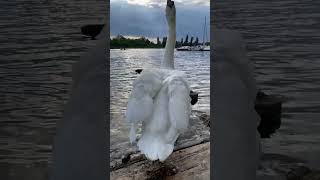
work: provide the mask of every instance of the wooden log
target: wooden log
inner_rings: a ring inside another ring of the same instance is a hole
[[[202,180],[206,180],[210,179],[210,142],[208,142],[184,148],[176,151],[163,163],[157,161],[153,162],[142,157],[134,163],[125,165],[121,168],[111,171],[111,180],[159,180],[195,180],[193,179]],[[319,172],[310,170],[303,161],[285,155],[277,154],[262,154],[261,161],[256,178],[258,180],[263,180],[267,179],[274,180],[296,180],[300,179],[307,180],[319,180]]]
[[[176,151],[163,163],[157,161],[153,162],[145,159],[129,165],[111,172],[111,179],[114,180],[133,180],[131,179],[144,180],[158,179],[169,180],[181,180],[179,179],[187,180],[191,180],[195,179],[204,180],[210,179],[210,142],[203,143]]]
[[[150,180],[154,179],[169,180],[177,180],[181,179],[188,180],[194,179],[205,180],[209,179],[210,175],[210,130],[207,123],[210,122],[210,115],[200,111],[193,111],[190,120],[190,129],[179,137],[176,143],[174,151],[164,163],[157,161],[153,162],[146,159],[144,155],[140,153],[135,146],[129,144],[129,142],[117,144],[111,147],[110,152],[111,180],[135,180]],[[257,172],[257,180],[273,179],[282,180],[294,180],[298,179],[311,180],[311,179],[318,180],[319,173],[312,172],[301,160],[284,155],[276,154],[262,154],[260,166]]]

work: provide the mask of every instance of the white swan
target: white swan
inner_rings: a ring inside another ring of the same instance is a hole
[[[174,1],[168,0],[166,8],[166,18],[168,23],[169,31],[164,54],[164,58],[161,64],[161,68],[148,69],[144,70],[134,83],[132,93],[129,99],[126,114],[126,121],[131,124],[130,137],[130,141],[133,142],[136,140],[136,125],[141,122],[143,123],[142,135],[138,142],[138,148],[148,159],[164,161],[173,152],[174,144],[180,133],[187,129],[189,124],[189,119],[191,112],[191,99],[189,95],[190,89],[183,73],[178,71],[174,70],[174,52],[176,37],[176,15]]]
[[[256,179],[256,170],[258,166],[260,153],[259,152],[259,135],[257,131],[257,126],[260,118],[254,108],[254,103],[257,91],[256,85],[253,72],[253,66],[247,57],[244,43],[239,33],[228,30],[214,30],[214,50],[213,73],[214,83],[213,98],[214,122],[213,161],[213,179],[234,180],[252,180]]]

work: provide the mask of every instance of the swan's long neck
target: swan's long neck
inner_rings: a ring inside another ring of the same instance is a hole
[[[176,42],[176,23],[174,19],[174,22],[168,22],[168,27],[169,27],[168,31],[168,35],[165,48],[164,57],[163,61],[162,62],[161,67],[167,68],[174,69],[174,50]]]

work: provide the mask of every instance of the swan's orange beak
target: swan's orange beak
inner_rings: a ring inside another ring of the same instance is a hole
[[[174,3],[174,1],[168,0],[167,1],[167,6],[171,8],[173,7]]]

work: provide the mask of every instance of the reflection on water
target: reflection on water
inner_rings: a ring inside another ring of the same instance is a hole
[[[320,28],[320,1],[304,0],[306,1],[295,0],[277,1],[279,0],[264,1],[246,0],[239,3],[236,1],[224,1],[216,2],[214,8],[219,25],[239,30],[243,33],[248,44],[250,58],[255,62],[256,70],[256,76],[259,87],[269,93],[279,94],[284,96],[285,100],[283,104],[283,113],[282,117],[283,123],[280,130],[273,138],[265,142],[265,151],[279,152],[289,154],[293,154],[308,160],[313,159],[318,161],[318,169],[320,165],[320,100],[320,50],[319,52],[320,38],[319,30]],[[312,154],[318,154],[316,157]]]
[[[52,0],[48,1],[42,0],[11,0],[9,1],[0,1],[0,176],[2,180],[19,179],[27,179],[34,180],[47,179],[47,167],[51,158],[52,144],[57,122],[61,119],[64,105],[68,99],[68,95],[71,84],[71,67],[88,48],[93,45],[95,41],[89,41],[80,35],[80,27],[86,24],[103,22],[104,14],[106,10],[106,4],[104,0],[91,1],[83,0]]]
[[[135,72],[135,70],[140,68],[144,69],[154,67],[159,67],[164,53],[163,49],[128,49],[126,50],[111,50],[111,70],[110,74],[111,98],[111,125],[110,123],[111,131],[111,152],[113,148],[112,145],[117,143],[128,142],[128,130],[126,125],[123,120],[127,104],[128,97],[131,91],[133,81],[139,76]],[[185,52],[175,51],[175,68],[185,72],[192,90],[199,93],[198,103],[192,107],[194,109],[209,112],[210,96],[210,52]]]

